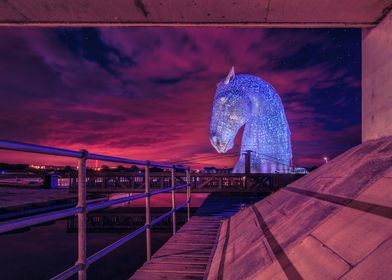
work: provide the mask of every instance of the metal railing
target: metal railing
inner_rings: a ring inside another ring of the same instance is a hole
[[[139,234],[146,231],[146,244],[147,260],[151,259],[151,228],[164,219],[172,214],[173,230],[174,235],[176,232],[176,212],[187,205],[187,218],[190,219],[190,205],[191,199],[190,176],[190,170],[182,166],[178,166],[146,161],[140,161],[89,153],[85,150],[79,151],[75,151],[8,141],[4,141],[0,140],[0,149],[8,150],[52,155],[57,156],[70,157],[78,159],[78,202],[76,207],[66,209],[4,222],[0,223],[0,233],[4,233],[23,228],[76,215],[78,219],[78,258],[74,266],[71,267],[51,279],[66,279],[78,273],[78,279],[86,279],[86,274],[88,266],[114,250]],[[87,204],[86,195],[86,160],[97,160],[127,164],[132,164],[145,166],[145,192],[137,195],[91,204]],[[146,221],[145,225],[92,255],[87,258],[86,243],[87,213],[109,207],[114,205],[135,200],[145,198],[146,214]],[[172,202],[172,210],[151,221],[151,212],[150,197],[156,195],[167,192],[171,192]],[[154,191],[150,191],[150,167],[157,167],[171,169],[171,187]],[[186,170],[186,176],[187,180],[186,184],[175,186],[175,173],[177,169]],[[186,188],[186,201],[177,206],[175,198],[176,190]]]

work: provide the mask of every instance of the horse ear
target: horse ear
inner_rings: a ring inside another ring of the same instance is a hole
[[[224,82],[226,84],[228,84],[235,76],[234,66],[232,66],[232,67]]]

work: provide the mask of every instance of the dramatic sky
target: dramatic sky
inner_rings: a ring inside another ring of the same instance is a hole
[[[359,29],[280,29],[212,28],[179,28],[135,27],[129,28],[0,28],[0,138],[78,150],[84,148],[92,152],[146,160],[175,162],[184,159],[200,158],[216,154],[209,141],[209,125],[213,97],[217,83],[226,76],[233,64],[237,72],[257,75],[268,81],[275,87],[282,99],[292,134],[294,164],[309,166],[322,164],[322,157],[327,156],[331,158],[360,142],[360,84],[361,54]],[[1,151],[0,162],[44,163],[63,164],[65,160]],[[194,163],[193,167],[208,166],[231,167],[237,158],[232,157]],[[234,150],[238,151],[241,139],[237,136]]]

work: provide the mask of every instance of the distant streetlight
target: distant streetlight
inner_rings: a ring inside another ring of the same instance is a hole
[[[323,157],[323,160],[326,162],[324,163],[328,163],[328,158],[327,157]]]

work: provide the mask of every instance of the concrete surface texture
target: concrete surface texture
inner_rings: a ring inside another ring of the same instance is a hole
[[[392,135],[392,127],[391,123],[392,117],[392,36],[392,12],[391,11],[377,27],[370,29],[363,29],[362,34],[362,126],[362,137],[364,141],[372,139],[376,139],[380,137]]]
[[[296,25],[301,26],[373,26],[384,16],[385,12],[392,3],[390,0],[325,0],[321,1],[307,0],[248,0],[234,1],[218,0],[214,1],[206,0],[167,0],[163,1],[149,0],[114,0],[110,1],[84,0],[63,1],[59,0],[15,0],[11,1],[0,1],[0,22],[4,24],[39,23],[63,24],[88,23],[97,24],[101,23],[122,24],[203,24],[232,24],[288,26]]]
[[[207,279],[387,279],[391,279],[392,237],[392,136],[376,140],[371,140],[353,148],[314,171],[252,206],[241,211],[223,222],[219,235],[219,239]]]

